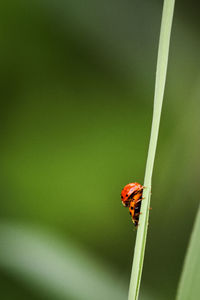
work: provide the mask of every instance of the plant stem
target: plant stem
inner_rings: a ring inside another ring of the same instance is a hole
[[[166,78],[168,59],[170,39],[173,15],[175,0],[164,0],[160,36],[157,62],[156,77],[154,99],[154,103],[152,124],[150,140],[145,174],[144,183],[145,188],[143,194],[144,200],[142,201],[141,210],[140,220],[138,228],[135,246],[134,254],[131,277],[130,282],[129,293],[128,300],[137,300],[138,298],[141,279],[144,257],[148,224],[151,190],[151,186],[153,169],[157,144],[159,129],[163,98]]]

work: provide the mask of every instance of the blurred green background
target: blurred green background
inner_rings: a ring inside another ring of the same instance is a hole
[[[0,208],[0,282],[2,299],[81,299],[118,299],[126,299],[127,295],[136,233],[127,210],[121,206],[120,191],[126,183],[137,181],[143,183],[151,123],[157,50],[162,9],[162,1],[135,1],[125,0],[78,1],[68,0],[14,1],[1,1],[0,8],[0,51],[1,113],[0,184],[1,201]],[[200,64],[199,60],[200,40],[199,2],[177,1],[172,33],[167,82],[153,179],[152,206],[142,281],[140,299],[174,299],[185,253],[199,200],[200,190],[199,180],[200,172],[199,146],[200,116]]]

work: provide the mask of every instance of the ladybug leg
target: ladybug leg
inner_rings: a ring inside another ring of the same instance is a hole
[[[137,217],[143,213],[141,212],[139,212],[135,214],[134,217]]]
[[[142,201],[142,200],[146,198],[143,197],[139,199],[138,199],[136,203],[138,203]]]
[[[135,223],[135,230],[137,230],[139,225],[139,223],[137,223],[137,226]]]
[[[138,199],[136,203],[136,204],[142,201],[142,199]]]

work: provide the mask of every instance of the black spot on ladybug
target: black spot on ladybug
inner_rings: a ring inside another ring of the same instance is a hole
[[[121,194],[121,199],[123,199],[123,196]]]
[[[128,197],[128,194],[126,194],[126,197]]]
[[[131,205],[131,210],[133,210],[134,209]]]

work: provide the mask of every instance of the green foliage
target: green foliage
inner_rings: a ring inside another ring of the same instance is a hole
[[[200,209],[199,207],[195,222],[187,252],[181,277],[177,294],[177,300],[179,300],[198,299],[200,294],[200,261],[199,257],[200,249]]]
[[[173,15],[174,6],[175,0],[165,0],[164,3],[161,27],[159,45],[155,87],[154,104],[153,116],[151,134],[145,174],[144,183],[145,188],[143,195],[144,199],[141,206],[141,213],[137,235],[135,247],[134,255],[131,278],[129,292],[129,300],[134,300],[138,299],[139,293],[140,284],[142,273],[146,241],[148,225],[150,203],[151,189],[152,176],[159,130],[160,119],[162,107],[166,77],[169,50],[170,38]]]
[[[20,280],[31,286],[37,287],[42,293],[45,293],[45,298],[52,299],[76,299],[85,300],[92,299],[96,300],[107,299],[115,299],[119,300],[126,299],[126,291],[125,286],[120,279],[109,270],[102,266],[90,255],[83,250],[80,246],[74,245],[72,241],[64,242],[53,235],[37,229],[33,227],[29,227],[24,224],[12,223],[0,223],[0,264],[1,268],[10,272],[12,275],[19,274]]]
[[[161,1],[88,0],[50,1],[2,0],[0,12],[1,43],[0,56],[1,101],[0,118],[1,122],[0,173],[0,222],[14,225],[20,223],[28,230],[29,225],[37,224],[39,233],[44,226],[48,232],[55,231],[55,235],[62,236],[66,255],[71,247],[76,255],[90,256],[92,262],[99,261],[95,275],[99,270],[99,263],[104,275],[112,276],[117,283],[125,281],[127,293],[131,266],[133,238],[136,234],[126,210],[122,208],[119,194],[124,185],[132,181],[142,182],[146,160],[152,114],[152,99],[157,49],[162,8]],[[200,122],[199,81],[199,56],[200,48],[199,37],[200,19],[198,14],[200,2],[183,0],[176,3],[176,16],[173,30],[166,90],[153,178],[153,197],[151,201],[152,210],[148,231],[147,244],[140,296],[141,300],[165,300],[174,299],[182,263],[197,207],[200,192],[199,177]],[[15,249],[8,248],[4,263],[0,268],[1,299],[42,300],[52,293],[51,285],[45,284],[45,265],[40,265],[40,281],[45,290],[45,297],[36,283],[36,278],[25,276],[15,266]],[[38,254],[33,262],[30,250],[21,260],[23,264],[39,264],[41,258]],[[48,243],[49,252],[59,250]],[[193,90],[197,90],[195,100]]]

